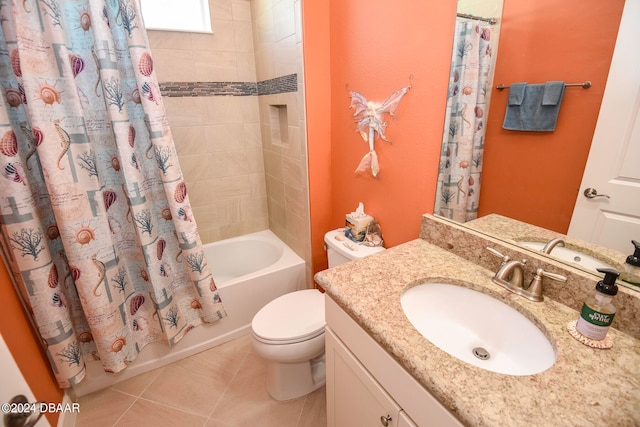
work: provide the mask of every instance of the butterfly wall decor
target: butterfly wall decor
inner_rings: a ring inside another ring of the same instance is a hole
[[[384,141],[390,142],[385,135],[385,131],[387,124],[382,117],[387,114],[391,117],[396,117],[395,114],[401,99],[407,93],[411,86],[407,86],[397,90],[388,97],[381,103],[369,101],[360,93],[356,91],[349,91],[351,99],[350,109],[354,109],[353,117],[357,125],[357,130],[361,135],[365,142],[369,143],[369,152],[364,155],[355,172],[362,172],[370,169],[373,176],[377,177],[380,170],[377,155],[374,149],[374,142],[376,134]]]

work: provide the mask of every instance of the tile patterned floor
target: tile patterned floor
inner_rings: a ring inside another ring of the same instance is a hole
[[[153,427],[169,426],[228,427],[232,426],[291,427],[326,427],[326,400],[324,387],[304,397],[283,403],[272,400],[265,388],[265,362],[251,349],[250,336],[246,335],[222,345],[169,365],[116,384],[107,389],[83,396],[79,400],[81,410],[76,422],[76,427],[126,426]]]

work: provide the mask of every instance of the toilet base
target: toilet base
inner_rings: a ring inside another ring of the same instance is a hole
[[[323,386],[326,381],[325,353],[309,361],[294,363],[287,363],[267,361],[266,374],[266,387],[271,397],[278,401],[285,401],[294,399],[310,393]]]

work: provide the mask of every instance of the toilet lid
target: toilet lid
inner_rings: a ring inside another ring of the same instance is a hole
[[[264,340],[286,342],[298,342],[307,340],[319,335],[325,331],[324,295],[316,289],[310,289],[294,292],[280,296],[263,307],[254,317],[252,321],[252,330],[256,336]]]

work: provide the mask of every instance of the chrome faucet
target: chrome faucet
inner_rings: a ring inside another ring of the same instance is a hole
[[[503,255],[495,249],[486,247],[491,253],[502,258],[502,262],[496,273],[492,279],[492,282],[516,294],[524,297],[532,301],[538,302],[543,301],[543,277],[547,277],[551,279],[563,282],[567,280],[564,276],[557,274],[545,272],[542,268],[538,268],[534,277],[526,288],[524,286],[524,268],[526,264],[526,260],[519,261],[510,259],[510,257]]]
[[[564,247],[565,245],[564,240],[561,238],[555,238],[546,243],[542,249],[541,248],[541,252],[548,254],[550,254],[553,249],[557,246]]]

